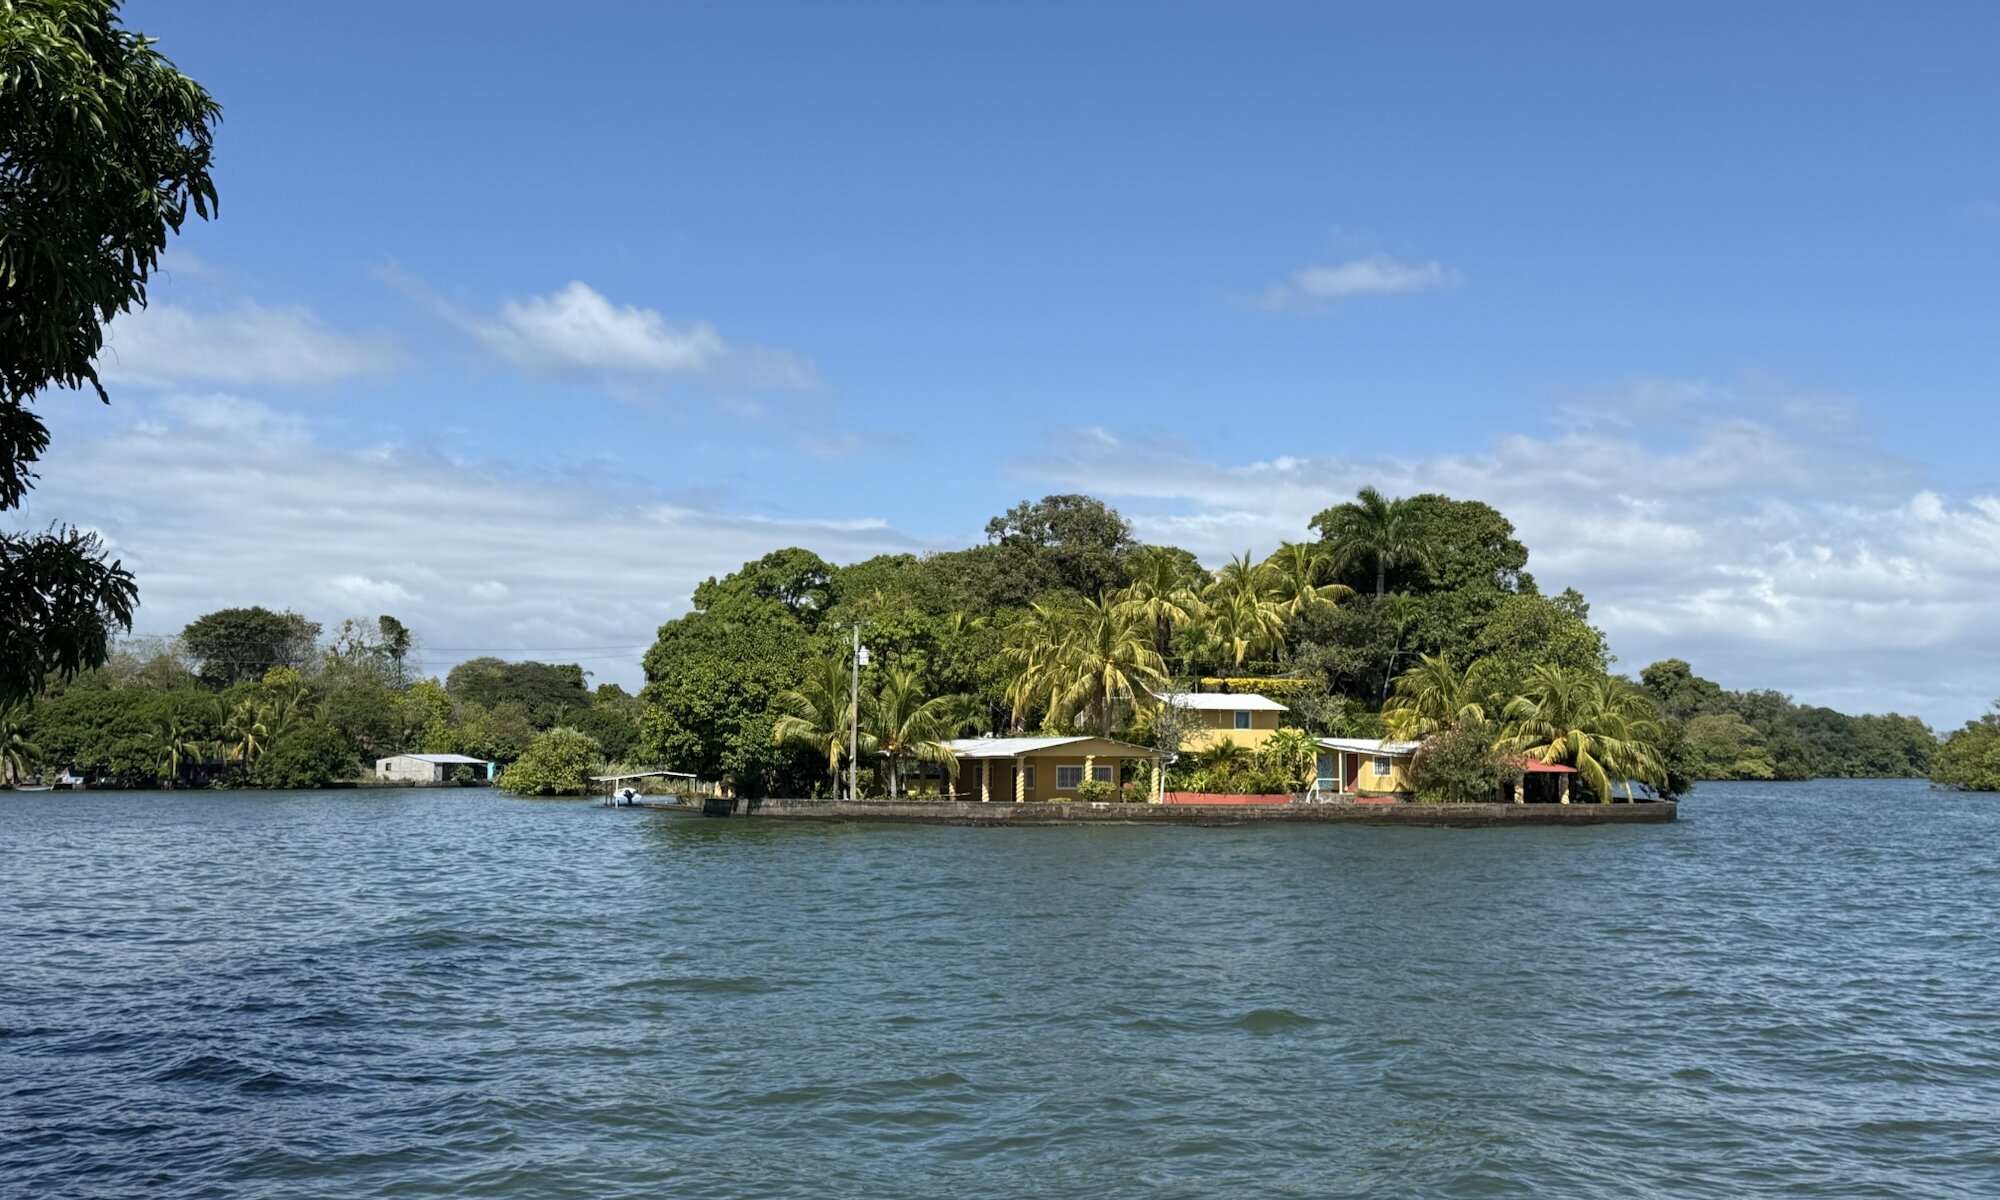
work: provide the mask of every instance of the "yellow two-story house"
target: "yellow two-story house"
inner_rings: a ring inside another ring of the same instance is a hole
[[[1264,696],[1252,693],[1180,693],[1161,693],[1156,697],[1164,704],[1183,711],[1181,749],[1186,754],[1202,753],[1223,742],[1232,742],[1250,751],[1259,750],[1278,728],[1286,706]]]

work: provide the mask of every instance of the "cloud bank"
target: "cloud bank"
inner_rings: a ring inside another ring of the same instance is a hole
[[[246,301],[226,311],[201,312],[160,302],[119,316],[107,328],[106,343],[96,363],[104,381],[156,387],[286,385],[325,385],[358,376],[387,374],[401,366],[402,354],[388,338],[348,336],[329,330],[307,309],[296,307],[273,308]]]
[[[142,604],[135,630],[169,635],[203,612],[232,603],[292,607],[329,624],[348,616],[398,615],[439,651],[423,653],[424,668],[439,672],[485,648],[588,648],[544,657],[581,661],[598,681],[639,682],[639,656],[662,622],[684,611],[695,584],[778,547],[796,544],[841,561],[922,547],[878,519],[810,520],[720,511],[608,486],[590,474],[538,475],[500,464],[460,462],[395,447],[347,450],[325,444],[308,421],[230,394],[182,395],[65,415],[24,520],[30,524],[61,516],[95,527],[139,578]]]
[[[1741,415],[1742,399],[1703,388],[1649,387],[1549,436],[1510,435],[1479,453],[1422,459],[1285,457],[1240,464],[1216,463],[1178,445],[1125,442],[1098,431],[1022,462],[1019,469],[1054,488],[1090,490],[1120,505],[1145,539],[1184,545],[1213,564],[1230,554],[1309,536],[1308,519],[1370,483],[1393,495],[1430,491],[1491,503],[1513,520],[1532,553],[1530,568],[1545,591],[1574,585],[1587,596],[1625,671],[1674,655],[1731,687],[1773,687],[1848,711],[1898,709],[1953,727],[1979,712],[2000,692],[2000,497],[1947,497],[1928,485],[1920,471],[1841,433],[1845,406],[1803,398],[1774,404],[1758,419]]]

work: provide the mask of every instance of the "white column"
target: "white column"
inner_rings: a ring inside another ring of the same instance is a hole
[[[982,759],[980,763],[980,802],[990,802],[991,798],[990,781],[990,760]]]

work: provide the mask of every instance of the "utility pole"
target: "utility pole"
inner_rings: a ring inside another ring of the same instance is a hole
[[[853,624],[853,654],[851,662],[850,735],[849,801],[854,803],[858,798],[858,676],[861,663],[861,646],[859,636],[860,623]]]

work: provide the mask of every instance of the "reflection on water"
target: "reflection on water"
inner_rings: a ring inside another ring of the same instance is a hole
[[[0,817],[0,1192],[8,1195],[503,1196],[1716,1196],[1775,1194],[1989,1197],[2000,1174],[2000,1057],[1990,969],[2000,956],[1994,802],[1898,783],[1704,786],[1674,826],[1569,830],[1221,829],[942,829],[726,822],[464,792],[13,796]]]

